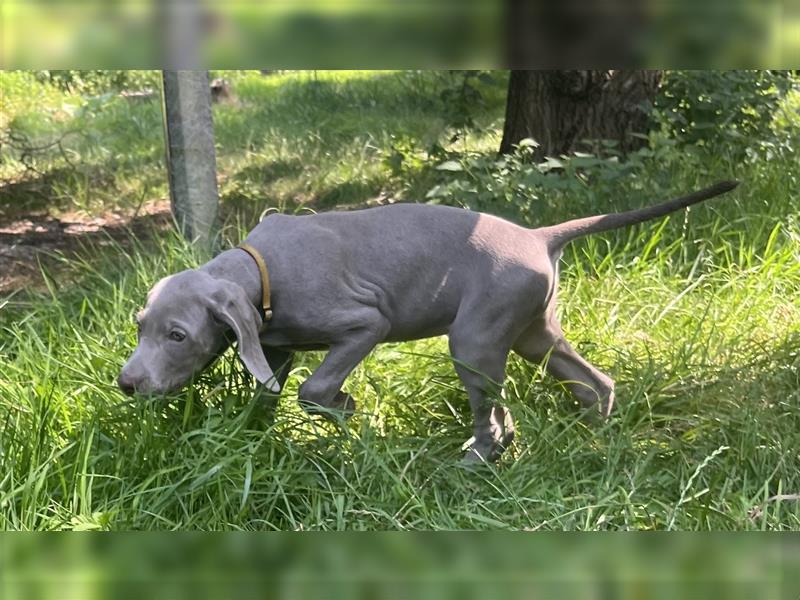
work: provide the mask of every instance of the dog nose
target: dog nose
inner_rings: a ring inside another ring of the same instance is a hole
[[[118,378],[117,382],[120,389],[128,396],[132,395],[135,391],[135,386],[133,382],[125,373],[121,373]]]

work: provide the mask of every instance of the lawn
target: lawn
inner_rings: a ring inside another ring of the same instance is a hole
[[[267,207],[288,211],[347,209],[392,201],[464,202],[529,225],[644,205],[729,177],[743,181],[735,193],[663,220],[577,242],[563,255],[560,310],[568,340],[617,381],[617,409],[602,427],[585,426],[567,393],[538,366],[511,357],[505,394],[519,431],[514,445],[494,467],[466,468],[457,464],[471,425],[467,400],[449,361],[444,338],[378,347],[349,378],[345,387],[359,402],[360,413],[345,425],[309,418],[295,403],[297,387],[321,359],[321,353],[306,353],[296,363],[273,421],[232,351],[190,389],[161,400],[128,399],[114,386],[117,373],[135,344],[134,313],[157,278],[206,260],[160,221],[140,219],[167,210],[159,102],[63,91],[22,73],[0,73],[1,122],[44,142],[65,138],[26,170],[13,160],[0,163],[0,227],[23,219],[106,218],[109,212],[141,221],[135,236],[121,232],[76,239],[41,258],[45,275],[25,289],[9,289],[0,298],[0,526],[4,529],[243,529],[247,530],[496,529],[555,530],[640,529],[721,530],[800,529],[800,189],[796,144],[744,153],[731,146],[678,146],[659,136],[627,166],[616,163],[514,179],[514,164],[495,164],[504,108],[504,75],[480,83],[481,97],[467,127],[458,127],[443,93],[458,89],[458,75],[444,73],[306,72],[270,74],[227,72],[236,100],[214,107],[225,244],[235,243]],[[800,139],[799,96],[790,93],[774,125],[790,141]]]

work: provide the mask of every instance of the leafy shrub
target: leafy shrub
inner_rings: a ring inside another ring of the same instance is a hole
[[[645,192],[665,196],[722,178],[727,171],[736,174],[742,161],[753,163],[776,159],[790,160],[798,143],[800,92],[797,78],[789,72],[765,71],[668,71],[652,114],[658,126],[650,132],[646,146],[623,157],[612,140],[600,141],[597,152],[590,154],[576,152],[537,163],[534,159],[535,140],[523,140],[512,154],[505,156],[471,152],[449,152],[429,157],[437,163],[435,181],[427,193],[427,201],[494,213],[528,225],[538,225],[558,215],[558,207],[568,202],[574,214],[629,208],[622,199]],[[675,180],[676,173],[695,174],[694,179],[681,182]],[[608,198],[620,198],[617,206],[608,206]]]
[[[660,189],[674,191],[671,175],[675,170],[691,164],[701,178],[705,170],[702,150],[678,148],[678,143],[660,134],[652,134],[649,146],[629,154],[622,160],[612,141],[604,141],[602,156],[578,152],[537,163],[533,159],[536,142],[530,139],[522,140],[513,153],[501,156],[473,153],[450,154],[448,159],[437,166],[440,175],[437,182],[427,193],[427,202],[452,205],[503,215],[522,224],[536,225],[562,211],[565,201],[574,207],[575,213],[597,211],[599,198],[620,197],[623,190]]]
[[[446,71],[442,76],[447,79],[439,93],[444,120],[453,131],[451,142],[455,141],[464,135],[468,129],[477,129],[476,117],[487,109],[485,97],[486,87],[495,85],[498,81],[490,71],[466,70]]]
[[[667,71],[655,104],[654,117],[668,135],[684,144],[723,145],[741,153],[762,143],[774,141],[773,117],[787,93],[797,86],[797,81],[789,71],[759,70],[715,71],[705,70],[701,71]]]

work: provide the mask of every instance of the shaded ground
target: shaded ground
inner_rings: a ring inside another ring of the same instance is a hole
[[[94,216],[80,211],[60,211],[56,201],[29,201],[24,206],[4,201],[10,197],[6,186],[0,186],[0,295],[6,295],[26,289],[45,289],[43,269],[58,280],[68,265],[69,258],[87,252],[86,248],[90,243],[92,248],[113,244],[128,248],[134,240],[146,241],[156,232],[164,230],[172,225],[169,200],[164,198],[144,202],[137,208],[116,208]],[[256,222],[267,204],[245,195],[240,197],[235,193],[223,193],[221,199],[221,219],[233,213],[246,222]],[[332,194],[347,197],[352,203],[340,202],[338,209],[355,208],[385,203],[392,200],[382,194],[354,194],[347,186],[335,187]],[[329,195],[306,202],[298,202],[288,209],[324,210],[329,208]],[[55,207],[52,213],[46,206]],[[9,184],[17,188],[21,184]],[[221,176],[220,184],[226,179]]]
[[[57,259],[56,253],[68,258],[77,255],[90,241],[95,248],[114,243],[127,247],[134,238],[145,240],[155,232],[170,226],[171,222],[168,200],[161,199],[143,204],[137,211],[112,210],[95,217],[76,212],[53,215],[44,210],[9,216],[0,216],[0,296],[25,289],[41,289],[44,285],[42,266],[51,274],[57,275],[68,263]]]
[[[28,289],[45,289],[44,271],[59,281],[69,263],[69,258],[85,252],[88,244],[93,248],[113,244],[128,248],[134,240],[147,241],[153,234],[171,226],[170,204],[166,197],[143,202],[137,207],[121,206],[94,215],[78,210],[67,210],[54,185],[61,173],[11,181],[0,182],[0,296]],[[276,204],[263,196],[263,187],[276,171],[282,171],[287,166],[279,161],[274,161],[263,167],[250,166],[229,177],[219,175],[221,219],[233,213],[245,222],[256,222],[266,206]],[[283,207],[291,211],[300,209],[325,210],[337,202],[340,209],[360,207],[383,203],[390,200],[383,194],[375,195],[368,186],[356,193],[354,184],[340,184],[317,198],[299,199]],[[255,179],[253,193],[243,193],[235,186],[239,182],[253,183],[250,179]],[[93,186],[103,188],[103,180],[93,180]],[[298,167],[291,165],[290,170]]]

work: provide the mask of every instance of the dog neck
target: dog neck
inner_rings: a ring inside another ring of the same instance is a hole
[[[229,281],[243,288],[250,302],[259,309],[259,315],[262,310],[262,287],[260,271],[254,259],[239,248],[232,248],[221,253],[210,261],[199,268],[215,278]]]
[[[256,248],[245,242],[239,244],[238,248],[246,252],[252,257],[259,269],[262,291],[262,300],[261,304],[263,311],[263,318],[267,321],[271,320],[272,316],[270,283],[268,267],[264,258]]]

